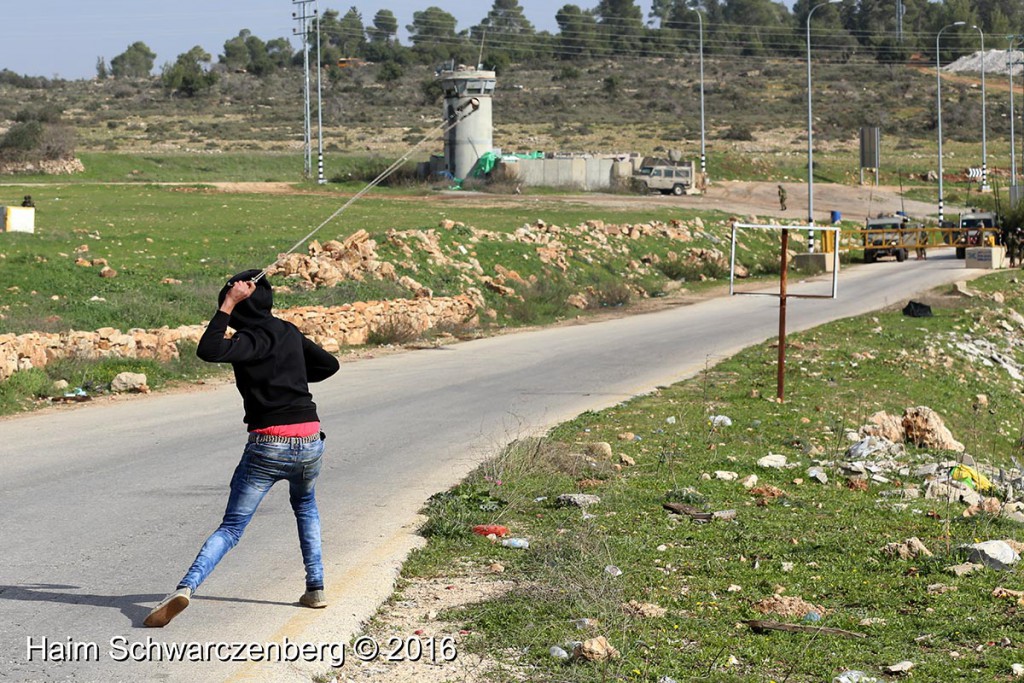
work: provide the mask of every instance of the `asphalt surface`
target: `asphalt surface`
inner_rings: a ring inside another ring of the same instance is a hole
[[[232,384],[219,384],[185,392],[84,405],[0,421],[0,542],[0,681],[113,681],[304,680],[327,669],[333,646],[345,641],[389,593],[398,565],[416,541],[417,512],[430,495],[450,486],[512,438],[538,433],[585,410],[601,408],[699,372],[705,365],[777,334],[778,306],[772,297],[739,296],[596,323],[564,326],[347,363],[335,377],[313,389],[328,437],[326,463],[318,484],[330,608],[314,611],[297,606],[304,579],[286,487],[272,489],[242,540],[202,587],[190,608],[164,629],[144,629],[142,620],[152,605],[173,588],[224,511],[228,482],[244,442],[240,400]],[[789,331],[899,303],[934,286],[980,274],[945,252],[926,261],[884,262],[841,272],[838,299],[790,299]],[[250,646],[267,643],[321,648],[314,660],[285,663],[211,661],[240,655],[228,645],[201,652],[204,643],[236,643],[249,648],[242,659],[259,659]],[[189,647],[195,662],[166,662],[166,647]],[[828,292],[828,279],[800,284],[791,280],[791,292]]]

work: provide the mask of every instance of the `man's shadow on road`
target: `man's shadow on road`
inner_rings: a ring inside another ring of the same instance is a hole
[[[42,584],[0,585],[0,599],[17,600],[32,602],[48,602],[101,607],[118,609],[130,622],[133,627],[144,628],[143,621],[152,609],[165,595],[161,594],[100,595],[68,592],[59,592],[81,590],[79,586],[60,584]],[[299,604],[294,603],[211,596],[195,596],[196,600],[291,606]]]

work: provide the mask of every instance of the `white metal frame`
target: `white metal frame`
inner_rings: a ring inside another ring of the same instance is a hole
[[[776,293],[760,292],[738,292],[734,290],[736,246],[737,242],[736,238],[738,229],[753,229],[781,231],[785,229],[792,230],[815,230],[823,232],[835,232],[835,247],[833,251],[833,269],[831,296],[819,295],[786,294],[790,298],[837,298],[837,292],[839,265],[839,240],[842,228],[836,227],[801,225],[780,225],[733,223],[731,237],[730,271],[729,292],[731,296],[740,295],[765,296],[780,296]]]

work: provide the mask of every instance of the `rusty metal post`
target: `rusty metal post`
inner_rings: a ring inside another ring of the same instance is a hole
[[[784,398],[785,357],[786,339],[786,314],[787,292],[788,248],[789,230],[783,227],[781,237],[780,299],[779,316],[777,386],[777,399],[781,402]]]

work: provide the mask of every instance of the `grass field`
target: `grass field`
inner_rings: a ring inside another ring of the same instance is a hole
[[[899,500],[918,465],[944,462],[954,455],[910,447],[904,472],[853,489],[836,465],[824,464],[829,484],[814,483],[805,471],[815,461],[841,462],[848,444],[844,433],[881,408],[897,414],[910,404],[935,408],[978,461],[1009,469],[1022,432],[1019,388],[1000,371],[967,361],[952,345],[962,335],[992,338],[1020,360],[1019,338],[1000,333],[1001,308],[980,298],[967,305],[941,300],[935,318],[910,320],[890,310],[791,336],[788,403],[772,403],[775,352],[767,343],[750,349],[691,380],[568,422],[539,440],[524,440],[427,505],[429,545],[406,563],[403,582],[468,572],[478,578],[497,560],[518,588],[504,597],[438,615],[468,631],[460,646],[500,664],[487,681],[685,681],[821,681],[854,667],[881,676],[882,667],[909,658],[919,680],[1009,680],[1023,634],[1017,601],[993,598],[993,588],[1014,585],[1014,574],[985,571],[957,579],[945,571],[959,543],[1020,536],[1017,523],[984,514],[965,517],[961,506],[919,499]],[[8,121],[33,96],[58,104],[78,131],[85,172],[77,177],[19,176],[1,190],[0,204],[16,204],[29,193],[38,205],[36,235],[0,234],[0,333],[204,323],[225,275],[272,262],[431,126],[440,109],[418,93],[428,72],[410,72],[401,83],[378,88],[369,72],[347,75],[328,92],[327,176],[340,181],[323,188],[302,179],[298,110],[278,95],[295,82],[262,83],[229,74],[208,101],[170,100],[145,83],[73,84],[67,91],[0,90],[0,112]],[[501,105],[495,120],[495,143],[508,150],[665,152],[673,148],[694,159],[699,149],[694,64],[681,60],[668,64],[592,64],[557,82],[549,69],[512,69],[502,76]],[[816,66],[816,179],[851,184],[858,178],[857,128],[883,126],[882,185],[906,185],[909,196],[933,200],[936,185],[919,179],[937,165],[930,110],[931,77],[904,70],[831,64]],[[711,61],[708,68],[709,164],[714,180],[802,180],[807,176],[801,65],[795,62],[737,65]],[[495,209],[434,202],[428,186],[377,190],[317,236],[323,240],[367,229],[388,256],[387,230],[434,229],[443,218],[507,234],[538,219],[567,227],[592,219],[621,223],[694,218],[695,212],[663,209],[621,211],[545,201],[545,190],[527,207]],[[476,258],[489,271],[501,263],[539,280],[519,306],[487,294],[503,325],[549,322],[566,316],[565,295],[587,287],[607,294],[607,305],[626,305],[636,290],[621,289],[630,262],[667,254],[672,245],[646,238],[604,262],[578,261],[566,277],[542,266],[523,245],[499,242],[476,244]],[[17,374],[0,384],[0,415],[24,409],[52,393],[55,378],[99,393],[119,370],[145,371],[154,388],[211,372],[183,348],[181,362],[166,365],[134,360],[69,361]],[[975,94],[966,84],[951,87],[944,162],[947,173],[981,165]],[[799,625],[835,627],[866,634],[862,640],[817,633],[752,634],[742,620],[765,617],[753,605],[776,594],[813,602],[818,619],[791,617]],[[399,295],[394,286],[368,281],[327,290],[280,292],[279,307]],[[606,664],[561,663],[547,649],[602,634],[623,653]],[[532,543],[526,552],[499,548],[468,531],[472,523],[503,523]],[[417,255],[415,277],[440,295],[457,291],[457,273]],[[662,510],[667,501],[688,502],[708,511],[736,509],[736,520],[696,524]],[[702,477],[721,470],[754,474],[785,493],[757,499],[736,482]],[[221,193],[210,182],[295,182],[295,194]],[[918,536],[935,556],[898,561],[880,553],[882,544]],[[1006,307],[1024,308],[1021,284],[1000,273],[976,286],[1006,294]],[[1009,166],[1003,121],[994,116],[989,138],[990,168]],[[661,271],[629,283],[658,296],[672,279],[716,275]],[[584,512],[552,504],[557,494],[576,491],[598,494],[602,502]],[[703,214],[709,233],[686,246],[722,247],[723,216]],[[616,457],[591,465],[577,456],[589,442],[610,442]],[[795,470],[763,470],[754,464],[770,451],[801,463]],[[641,619],[622,610],[629,599],[657,605],[665,614]],[[108,280],[75,259],[106,259],[119,274]],[[608,93],[605,76],[630,69],[630,87]],[[948,182],[946,202],[973,202],[964,184]],[[754,260],[769,273],[767,242],[752,245]],[[464,232],[443,236],[443,249],[453,254]],[[711,415],[728,415],[733,426],[711,429]]]
[[[416,552],[403,569],[403,586],[441,576],[440,584],[493,577],[516,585],[499,598],[442,611],[436,619],[464,632],[460,647],[496,662],[494,671],[474,680],[501,681],[685,680],[826,682],[844,670],[858,669],[883,679],[884,667],[910,659],[920,680],[1009,680],[1023,633],[1018,602],[992,596],[997,586],[1019,588],[1014,573],[987,569],[958,579],[944,568],[962,561],[957,546],[992,539],[1020,539],[1021,524],[984,513],[965,517],[963,504],[909,497],[908,488],[924,489],[920,466],[958,460],[958,454],[910,446],[884,480],[852,485],[839,467],[851,442],[845,437],[879,409],[898,415],[908,406],[926,405],[937,411],[978,462],[1010,470],[1021,453],[1020,387],[1005,371],[968,360],[952,343],[966,336],[1005,343],[1015,335],[1002,329],[1007,307],[1024,308],[1024,287],[1006,272],[974,282],[980,291],[1006,295],[1005,307],[986,297],[969,302],[933,296],[934,318],[906,318],[897,309],[837,322],[791,337],[786,403],[773,402],[776,352],[769,343],[755,346],[689,380],[601,412],[587,413],[550,431],[542,440],[520,440],[453,489],[435,496],[427,506],[426,548]],[[621,659],[600,663],[564,663],[547,650],[602,635],[621,651]],[[506,524],[512,536],[529,538],[528,551],[504,549],[469,531],[472,524]],[[699,524],[661,509],[667,501],[688,503],[704,511],[736,510],[736,520]],[[906,560],[885,556],[882,546],[916,536],[935,555]],[[756,604],[777,597],[801,598],[811,604],[786,617],[758,612]],[[768,618],[811,628],[808,632],[754,634],[743,621]],[[779,492],[754,495],[738,482],[715,478],[718,470],[755,475]],[[553,505],[558,494],[578,491],[600,496],[600,502],[583,510]],[[769,453],[784,454],[795,469],[766,469],[754,463]],[[639,617],[623,607],[630,599],[662,608],[662,615]],[[587,443],[610,442],[615,456],[586,458]],[[820,626],[864,634],[856,639],[813,630]],[[820,463],[829,483],[813,481],[805,471]],[[732,426],[714,428],[708,421],[713,414],[731,417]],[[496,561],[505,566],[500,576],[487,569]],[[427,633],[436,633],[433,623],[420,619]],[[634,463],[615,470],[622,455]]]
[[[186,166],[179,160],[150,166],[150,182],[45,184],[30,187],[36,207],[36,232],[0,234],[0,319],[5,333],[172,327],[205,323],[226,276],[250,268],[262,268],[293,247],[351,196],[356,185],[278,187],[273,191],[221,192],[201,183],[167,184]],[[586,291],[594,307],[623,306],[640,297],[661,296],[678,280],[692,290],[724,274],[720,265],[710,269],[679,265],[669,269],[672,253],[692,248],[725,248],[728,236],[725,214],[703,213],[709,227],[685,243],[654,235],[623,241],[619,249],[596,249],[585,233],[566,233],[560,238],[571,256],[565,272],[542,262],[531,243],[509,239],[514,231],[539,221],[571,228],[592,219],[618,224],[695,219],[697,212],[666,207],[595,208],[584,202],[545,201],[543,193],[530,202],[492,206],[485,202],[435,201],[418,190],[381,188],[359,202],[315,236],[318,240],[341,239],[364,229],[377,241],[380,258],[395,263],[399,276],[409,275],[441,297],[462,294],[468,286],[457,263],[439,261],[420,248],[408,257],[388,239],[389,230],[436,232],[439,247],[450,261],[472,261],[492,277],[504,266],[535,282],[509,298],[484,287],[484,297],[498,318],[483,321],[493,326],[543,324],[582,313],[568,304],[568,296]],[[277,308],[409,297],[409,292],[392,281],[367,279],[311,289],[278,280]],[[48,397],[46,378],[80,384],[87,361],[53,365],[33,379],[10,384],[6,412],[33,404],[33,397]],[[755,235],[743,257],[755,275],[774,271],[773,245]],[[475,238],[468,227],[437,231],[442,219],[492,232],[494,237]],[[105,172],[137,166],[122,158],[109,160]],[[116,271],[116,277],[100,277],[99,259]],[[27,189],[7,187],[10,204]],[[102,379],[111,373],[99,367],[89,376]],[[175,371],[146,373],[170,379]],[[182,378],[194,376],[193,367]]]
[[[246,268],[264,268],[338,208],[350,195],[324,190],[300,194],[225,194],[194,186],[133,184],[45,186],[34,189],[37,229],[34,235],[15,233],[2,235],[0,274],[5,284],[2,301],[6,329],[11,332],[80,329],[174,326],[202,322],[225,276]],[[468,208],[409,199],[389,200],[386,190],[361,201],[315,236],[322,241],[346,236],[362,228],[384,243],[386,230],[430,229],[446,218],[484,229],[508,232],[541,218],[550,223],[573,226],[596,217],[615,224],[694,217],[695,212],[660,208],[648,210],[596,210],[583,205],[539,202],[517,208]],[[100,279],[96,269],[74,265],[77,258],[105,258],[118,273],[116,278]],[[281,306],[316,302],[317,294],[282,295]],[[181,287],[160,284],[166,277],[183,281]],[[536,271],[530,263],[513,264],[527,274]],[[498,254],[482,260],[492,266]]]

